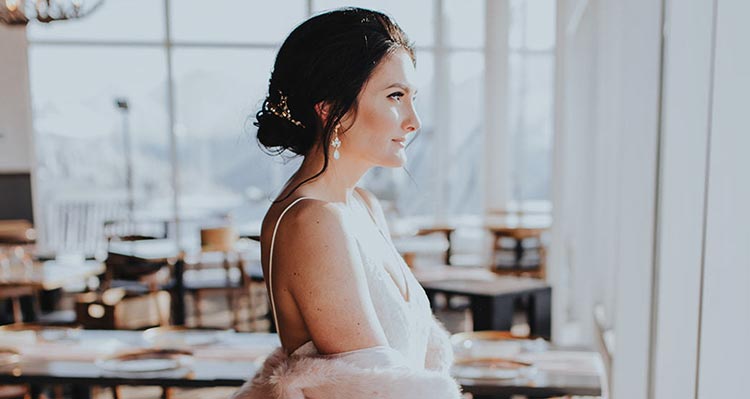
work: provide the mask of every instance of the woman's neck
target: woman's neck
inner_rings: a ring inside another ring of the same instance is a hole
[[[341,158],[335,160],[329,152],[329,160],[327,168],[321,175],[302,186],[300,190],[311,193],[323,200],[331,202],[339,202],[348,203],[359,180],[372,167],[364,162],[342,154]],[[324,156],[321,148],[317,147],[306,156],[300,167],[290,180],[289,186],[293,188],[302,182],[320,172],[324,164]]]

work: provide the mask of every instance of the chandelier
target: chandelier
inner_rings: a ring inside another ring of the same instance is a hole
[[[80,18],[87,15],[92,12],[102,4],[104,0],[0,0],[0,22],[10,25],[25,25],[33,20],[45,23],[56,21]]]

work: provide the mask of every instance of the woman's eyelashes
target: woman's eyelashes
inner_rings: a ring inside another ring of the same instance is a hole
[[[401,101],[402,97],[406,96],[405,95],[405,93],[401,92],[395,92],[393,93],[392,93],[387,97],[396,99],[397,101]],[[417,98],[416,96],[413,96],[411,100],[413,101],[411,102],[416,102]]]
[[[388,97],[393,98],[399,101],[400,101],[404,94],[403,92],[393,92],[395,93],[391,93]]]

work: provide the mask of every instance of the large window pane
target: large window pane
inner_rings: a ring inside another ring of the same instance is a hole
[[[347,6],[352,6],[366,8],[381,11],[393,17],[406,33],[413,42],[418,46],[429,46],[434,44],[434,24],[432,23],[434,14],[434,5],[432,0],[412,0],[408,1],[390,0],[356,0],[352,1],[330,0],[313,0],[313,11],[317,13],[321,11]]]
[[[449,156],[447,161],[451,163],[446,180],[446,185],[450,188],[447,202],[448,214],[479,214],[481,210],[480,198],[482,198],[480,176],[480,169],[484,152],[482,144],[482,116],[484,69],[484,57],[482,52],[455,52],[450,54],[450,106],[451,112],[449,138]]]
[[[556,9],[555,0],[511,0],[511,21],[509,41],[511,48],[516,49],[524,48],[534,50],[552,50],[555,44],[556,16]]]
[[[269,43],[274,44],[281,43],[294,27],[303,21],[306,17],[306,0],[289,0],[273,2],[262,2],[227,0],[213,0],[209,2],[202,0],[180,0],[170,2],[172,38],[176,41],[238,43]]]
[[[133,171],[133,192],[136,211],[169,205],[171,194],[166,107],[165,57],[163,51],[150,49],[57,46],[37,45],[30,48],[30,79],[33,103],[37,168],[36,172],[39,203],[43,205],[42,213],[45,242],[53,249],[71,249],[92,251],[97,241],[103,237],[101,228],[104,220],[126,217],[128,193],[126,179],[128,167]],[[130,116],[126,121],[115,106],[115,99],[120,97],[128,100]],[[132,151],[132,162],[127,161],[125,147],[128,137]]]
[[[552,115],[553,99],[554,55],[550,53],[535,53],[533,54],[512,54],[510,60],[510,86],[511,92],[510,117],[514,154],[513,197],[517,200],[550,200],[550,168],[553,121]]]
[[[195,210],[196,208],[223,213],[230,212],[238,223],[260,217],[270,204],[268,200],[281,186],[282,182],[278,169],[271,157],[261,151],[255,139],[254,116],[266,95],[267,85],[275,55],[274,50],[186,49],[176,48],[174,52],[174,72],[176,99],[176,128],[178,136],[181,207]]]
[[[444,14],[447,20],[447,44],[450,46],[471,47],[478,48],[483,46],[485,42],[485,0],[445,0],[444,5],[445,10]]]
[[[149,41],[160,42],[164,40],[165,27],[164,2],[160,0],[107,0],[91,14],[83,18],[47,24],[30,23],[27,28],[27,33],[30,41],[39,40],[113,41]]]

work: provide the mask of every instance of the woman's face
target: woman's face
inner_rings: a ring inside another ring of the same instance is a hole
[[[340,135],[341,145],[340,149],[341,157],[360,159],[375,166],[394,167],[404,166],[406,160],[405,147],[408,137],[420,128],[421,123],[414,107],[416,91],[414,84],[415,69],[411,59],[405,50],[398,50],[382,60],[373,73],[358,97],[358,107],[353,123],[347,118],[343,119]]]

